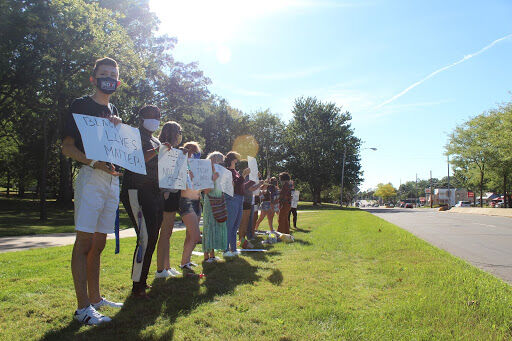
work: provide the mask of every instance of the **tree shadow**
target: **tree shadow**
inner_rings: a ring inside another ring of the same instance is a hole
[[[189,314],[204,303],[213,301],[216,297],[232,293],[238,285],[247,284],[252,284],[261,278],[256,273],[259,267],[250,265],[245,259],[239,257],[230,261],[207,265],[202,269],[207,278],[200,279],[199,276],[172,278],[165,280],[157,279],[152,284],[152,288],[148,292],[150,299],[138,299],[130,296],[126,300],[122,309],[115,315],[111,316],[114,321],[80,331],[81,325],[74,320],[66,327],[46,333],[42,340],[86,339],[91,340],[125,340],[142,339],[140,333],[150,326],[154,325],[157,319],[162,319],[172,326],[178,317],[185,316]],[[174,334],[174,326],[162,336],[144,335],[149,339],[172,339]]]
[[[312,245],[312,243],[308,241],[303,240],[296,238],[294,238],[294,242],[300,244],[300,245],[304,245],[308,246]]]
[[[278,269],[274,269],[271,275],[267,277],[267,280],[272,283],[272,284],[278,286],[282,284],[283,278],[282,272]]]
[[[312,232],[312,230],[308,230],[300,228],[295,228],[294,227],[293,232],[310,233]]]

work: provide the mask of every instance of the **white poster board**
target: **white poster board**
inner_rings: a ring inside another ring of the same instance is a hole
[[[299,199],[300,191],[296,190],[292,191],[292,194],[291,207],[296,208],[297,208],[298,203]]]
[[[253,181],[256,183],[260,182],[259,181],[258,172],[259,174],[256,158],[249,156],[247,157],[248,163],[248,165],[250,169],[249,180]]]
[[[177,189],[182,190],[186,189],[187,173],[187,154],[184,154],[183,151],[174,148],[170,149],[163,145],[161,145],[159,150],[158,159],[158,165],[159,187],[169,189]]]
[[[117,165],[136,173],[142,174],[146,175],[146,170],[139,129],[121,123],[116,126],[107,119],[93,116],[73,113],[74,118],[81,135],[85,153],[87,158],[89,159],[107,162]]]
[[[207,159],[188,159],[188,164],[189,168],[192,173],[193,177],[192,182],[192,188],[195,190],[199,190],[211,188],[214,188],[214,184],[212,178],[213,174],[212,169],[212,165],[211,160]]]
[[[215,171],[219,174],[219,178],[216,181],[217,186],[222,192],[227,194],[231,196],[231,197],[234,196],[234,191],[231,171],[230,171],[224,167],[218,164],[215,164],[214,167],[215,167]]]

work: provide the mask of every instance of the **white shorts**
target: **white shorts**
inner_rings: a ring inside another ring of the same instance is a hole
[[[100,170],[94,169],[85,165],[81,167],[74,184],[75,230],[90,233],[98,232],[106,234],[110,233],[114,233],[114,229],[116,216],[116,212],[119,206],[119,178]]]

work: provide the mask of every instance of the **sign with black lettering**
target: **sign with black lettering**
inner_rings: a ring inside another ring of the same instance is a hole
[[[171,189],[177,189],[182,190],[186,189],[187,177],[187,154],[184,154],[182,150],[172,148],[170,149],[161,144],[158,156],[158,164],[159,186],[160,188]]]
[[[81,135],[85,152],[87,158],[95,160],[108,162],[120,166],[133,172],[146,175],[146,170],[139,129],[121,123],[116,126],[107,119],[98,117],[73,113],[74,118]]]

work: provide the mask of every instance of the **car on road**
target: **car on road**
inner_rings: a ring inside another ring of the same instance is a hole
[[[413,204],[411,203],[405,203],[404,208],[413,208]]]
[[[460,201],[454,206],[457,207],[471,207],[471,202],[469,201]]]

